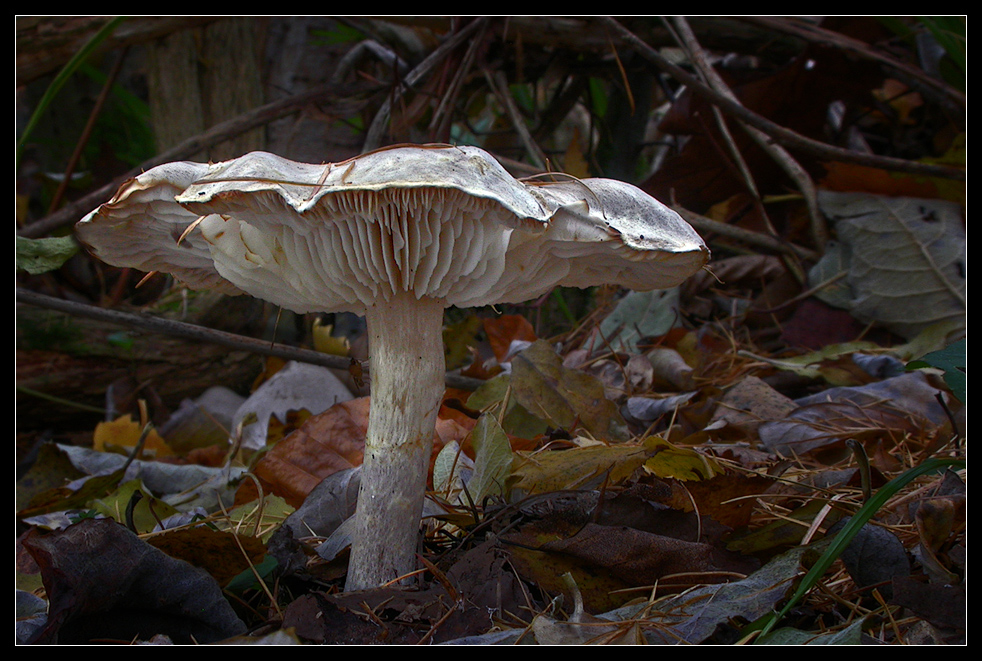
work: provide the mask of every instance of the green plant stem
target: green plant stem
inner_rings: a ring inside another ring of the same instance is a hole
[[[15,390],[26,395],[40,398],[58,404],[67,406],[81,410],[94,413],[105,414],[105,409],[68,400],[22,386],[18,385]]]

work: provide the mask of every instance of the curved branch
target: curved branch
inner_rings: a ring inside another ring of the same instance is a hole
[[[691,91],[749,125],[767,134],[773,139],[789,148],[828,160],[856,163],[887,170],[962,181],[966,179],[965,169],[922,163],[889,157],[859,153],[808,138],[775,123],[749,110],[740,104],[704,85],[694,76],[665,59],[658,52],[611,17],[597,17],[615,32],[624,42],[659,69],[666,72],[691,89]]]
[[[818,247],[824,246],[828,239],[828,232],[824,218],[819,210],[814,183],[803,167],[781,146],[772,142],[765,133],[752,127],[744,126],[752,140],[779,165],[796,184],[804,199],[809,216],[814,245]],[[701,72],[708,86],[720,94],[739,104],[739,100],[709,63],[708,59],[685,18],[679,17],[673,21],[682,42],[689,51],[697,69]]]

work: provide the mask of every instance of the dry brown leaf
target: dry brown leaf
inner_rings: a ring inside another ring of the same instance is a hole
[[[367,430],[370,397],[364,397],[337,404],[324,412],[310,417],[297,429],[288,435],[265,454],[256,465],[254,471],[266,491],[281,496],[292,506],[298,507],[309,493],[325,478],[337,472],[360,465],[363,458],[364,441]],[[448,416],[437,419],[433,456],[448,442],[464,440],[473,423],[468,424],[466,416],[457,415],[445,407]],[[258,495],[250,482],[244,482],[237,495],[237,503],[247,502]]]
[[[749,496],[764,493],[773,483],[772,478],[729,471],[714,476],[706,480],[681,483],[673,483],[673,497],[667,504],[682,511],[694,509],[702,516],[707,516],[729,528],[736,529],[747,525],[754,510],[755,500]]]
[[[721,400],[712,418],[712,422],[723,420],[748,433],[754,433],[761,422],[782,419],[797,407],[793,400],[779,393],[760,378],[748,375],[729,389]]]
[[[732,577],[732,573],[745,574],[756,568],[756,563],[706,544],[681,540],[624,527],[605,526],[588,523],[573,537],[544,543],[539,549],[573,556],[592,565],[609,570],[611,574],[632,585],[673,585],[697,583],[714,583]],[[699,574],[697,579],[690,574]]]
[[[257,464],[254,471],[265,489],[282,497],[292,506],[298,507],[310,491],[324,478],[338,471],[360,465],[362,460],[369,408],[369,398],[364,397],[337,404],[321,414],[312,416],[299,428],[291,433],[269,450]],[[238,496],[236,501],[243,502],[248,491],[247,481]]]

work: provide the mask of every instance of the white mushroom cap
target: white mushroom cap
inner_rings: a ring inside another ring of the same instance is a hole
[[[174,201],[176,197],[195,182],[215,171],[220,165],[185,162],[175,162],[156,167],[124,183],[112,199],[84,217],[76,226],[76,238],[93,254],[106,263],[122,267],[130,267],[149,272],[156,271],[171,273],[191,289],[213,289],[229,294],[241,294],[242,291],[220,276],[215,268],[209,247],[196,232],[181,241],[182,234],[198,217]]]
[[[505,275],[489,298],[494,301],[477,301],[471,304],[498,302],[518,302],[539,296],[555,286],[586,287],[602,284],[615,284],[639,291],[671,288],[681,283],[707,262],[709,251],[699,236],[677,213],[634,186],[617,180],[593,178],[542,184],[537,187],[552,212],[547,231],[543,235],[530,236],[512,235]]]
[[[169,272],[192,288],[216,288],[228,293],[245,292],[297,312],[345,310],[363,314],[366,308],[401,291],[442,300],[446,306],[469,306],[529,300],[558,285],[582,287],[610,283],[637,289],[667,288],[678,284],[707,262],[708,251],[700,238],[677,214],[635,187],[614,180],[594,179],[535,185],[515,180],[487,153],[477,148],[407,146],[376,151],[339,164],[309,165],[258,152],[219,164],[173,163],[156,167],[124,185],[114,198],[78,223],[77,236],[101,259],[114,265]],[[177,241],[195,220],[198,226]]]

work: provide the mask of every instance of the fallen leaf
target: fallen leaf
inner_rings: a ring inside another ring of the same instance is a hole
[[[68,486],[52,488],[34,495],[25,507],[17,513],[18,519],[26,519],[43,514],[64,510],[85,509],[93,500],[104,497],[115,490],[124,476],[124,470],[116,470],[107,474],[87,477],[79,486]]]
[[[682,391],[691,390],[695,388],[694,371],[677,351],[671,348],[659,347],[645,353],[653,369],[653,375],[663,384],[667,384],[670,388]]]
[[[626,425],[615,404],[606,398],[603,386],[595,377],[580,371],[565,368],[560,358],[544,340],[538,340],[512,359],[511,389],[514,397],[526,410],[556,427],[571,431],[580,425],[598,438],[614,440],[626,438]]]
[[[594,487],[603,482],[619,484],[645,463],[651,455],[651,451],[643,446],[631,444],[620,444],[615,446],[593,445],[563,450],[534,453],[518,452],[512,470],[515,480],[514,487],[526,493],[543,493],[573,489],[584,489]]]
[[[839,556],[851,578],[859,588],[875,588],[888,599],[892,596],[892,581],[897,578],[908,576],[912,570],[904,545],[894,533],[886,528],[870,523],[864,524]],[[828,528],[827,536],[832,536],[848,523],[851,517],[844,517]]]
[[[370,397],[362,397],[338,403],[322,413],[311,416],[263,455],[253,469],[266,492],[282,496],[292,507],[299,507],[309,493],[325,478],[337,472],[360,466],[363,458],[365,436],[367,432]],[[444,445],[452,440],[462,440],[470,429],[457,418],[437,418],[433,459]],[[245,480],[236,495],[236,504],[248,502],[259,495],[254,485]]]
[[[591,613],[604,612],[618,607],[631,600],[634,595],[627,590],[633,585],[614,575],[604,567],[594,566],[574,556],[560,553],[545,553],[540,547],[542,542],[529,537],[528,531],[518,536],[513,535],[501,541],[502,548],[506,550],[509,563],[521,578],[536,585],[548,594],[562,594],[565,587],[562,577],[567,574],[572,576],[580,590],[585,607]],[[530,541],[535,545],[528,545]]]
[[[350,401],[353,397],[347,387],[328,368],[297,362],[289,362],[281,369],[264,381],[239,408],[234,418],[232,432],[241,435],[241,445],[245,450],[254,452],[264,449],[268,442],[270,420],[272,416],[282,422],[286,420],[290,411],[308,411],[313,414],[318,414],[341,402]]]
[[[510,435],[530,439],[546,432],[549,425],[547,421],[535,416],[511,396],[511,374],[500,374],[483,383],[467,400],[467,406],[472,409],[482,411],[495,410],[497,416],[504,431]],[[500,406],[504,406],[504,412],[500,411]]]
[[[862,386],[829,388],[818,395],[795,400],[799,406],[784,419],[761,424],[758,429],[761,443],[770,450],[784,456],[811,456],[827,461],[842,454],[845,439],[872,440],[894,444],[907,437],[919,435],[930,436],[938,427],[949,424],[946,412],[934,397],[939,390],[931,385],[923,374],[912,372]]]
[[[479,419],[470,436],[475,453],[473,477],[467,482],[467,490],[474,503],[482,503],[487,496],[501,497],[509,495],[508,485],[510,481],[513,455],[508,438],[493,416],[486,414]]]
[[[827,505],[821,500],[809,500],[803,505],[786,514],[782,517],[748,531],[736,532],[727,543],[727,549],[749,555],[772,553],[799,545],[803,539],[810,525]],[[831,526],[842,515],[833,509],[823,522]]]
[[[966,321],[966,239],[961,205],[945,201],[907,197],[874,196],[862,193],[837,193],[826,191],[819,193],[819,206],[835,227],[838,243],[829,246],[822,258],[809,273],[809,285],[816,286],[842,275],[838,281],[819,290],[815,295],[828,303],[846,309],[863,323],[876,323],[909,340],[927,327],[948,319]]]
[[[732,578],[734,574],[742,575],[756,569],[757,562],[704,543],[681,540],[625,527],[612,527],[588,523],[572,537],[545,543],[538,549],[572,556],[592,566],[606,569],[614,576],[632,586],[658,585],[660,589],[676,589],[680,586],[688,587],[694,583],[715,583]]]
[[[794,583],[790,578],[798,573],[802,556],[808,547],[799,547],[778,556],[743,579],[693,588],[680,594],[667,596],[652,602],[636,603],[602,614],[602,618],[614,621],[640,620],[645,623],[644,634],[646,642],[650,644],[698,644],[706,642],[719,630],[731,627],[734,621],[752,622],[769,613],[793,591]]]
[[[224,587],[234,578],[242,572],[259,563],[266,554],[265,545],[259,540],[251,536],[241,535],[226,531],[215,530],[206,526],[197,526],[167,531],[147,538],[147,543],[165,553],[170,557],[187,562],[206,571],[217,581],[218,585]]]
[[[370,398],[364,397],[336,404],[322,413],[309,417],[302,426],[291,433],[264,454],[254,467],[254,473],[260,479],[265,491],[281,496],[293,507],[299,507],[308,494],[325,478],[332,474],[361,464],[367,427]],[[249,481],[245,481],[236,498],[237,503],[247,502],[258,495]]]
[[[99,451],[130,451],[135,448],[144,431],[144,427],[134,420],[128,414],[109,422],[102,422],[97,425],[93,435],[93,448]],[[149,458],[171,456],[173,452],[164,439],[158,434],[156,430],[151,428],[146,436],[140,458]]]
[[[144,489],[142,481],[135,479],[119,485],[117,489],[103,497],[94,499],[88,504],[89,508],[124,525],[132,524],[132,529],[138,533],[150,532],[164,519],[178,513],[177,509],[158,499]]]
[[[967,604],[965,587],[961,585],[949,585],[923,582],[914,577],[902,577],[893,582],[893,596],[890,603],[909,609],[918,616],[939,627],[964,631],[966,627]]]
[[[723,473],[723,469],[715,458],[689,448],[677,446],[657,436],[648,436],[643,441],[644,448],[649,453],[649,457],[644,464],[646,470],[661,478],[674,478],[685,481],[691,480],[696,481],[708,479]]]
[[[47,533],[34,529],[27,534],[23,543],[40,568],[49,602],[47,623],[31,642],[49,644],[83,644],[111,640],[125,643],[162,634],[179,643],[210,643],[245,632],[245,625],[236,615],[213,578],[202,570],[168,556],[144,542],[123,527],[109,519],[88,519],[63,530]]]
[[[507,360],[512,347],[515,342],[534,342],[537,338],[531,323],[525,317],[518,315],[502,315],[498,317],[484,320],[483,327],[489,343],[498,362],[502,363]]]
[[[778,392],[759,377],[749,376],[742,379],[726,391],[711,419],[712,422],[723,421],[735,426],[748,433],[754,433],[762,421],[782,419],[798,406],[794,401]]]
[[[314,349],[322,353],[346,357],[350,355],[350,344],[348,338],[341,336],[337,336],[333,335],[333,324],[324,325],[319,318],[315,318],[311,329],[312,341]]]
[[[764,493],[774,482],[773,478],[734,471],[721,472],[703,480],[692,480],[678,484],[673,489],[673,498],[665,503],[681,511],[694,511],[732,529],[742,528],[748,524],[755,505],[752,496]]]
[[[615,308],[600,324],[599,331],[605,345],[596,348],[606,348],[610,350],[638,353],[638,345],[644,338],[661,336],[670,331],[679,319],[679,288],[666,290],[654,290],[647,292],[629,292],[620,300]]]

